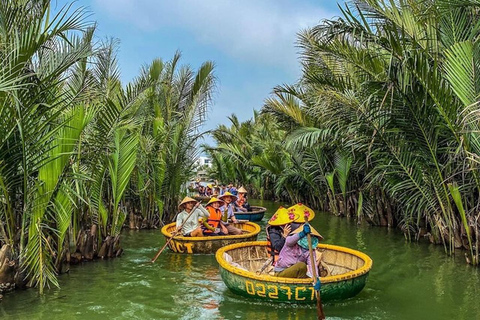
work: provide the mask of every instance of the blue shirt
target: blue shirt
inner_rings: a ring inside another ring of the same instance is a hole
[[[220,209],[223,213],[226,209],[228,213],[227,215],[228,219],[231,219],[232,216],[234,216],[234,207],[233,203],[230,203],[230,204],[222,206]]]

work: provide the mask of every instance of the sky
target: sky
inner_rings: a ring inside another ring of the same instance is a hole
[[[122,81],[126,83],[139,74],[141,66],[148,64],[155,58],[161,58],[165,61],[170,60],[177,50],[182,53],[181,63],[190,65],[196,70],[204,61],[214,61],[217,84],[208,118],[203,130],[215,129],[220,124],[230,124],[227,117],[234,113],[242,121],[249,119],[253,116],[253,109],[260,110],[265,100],[276,85],[294,83],[300,76],[300,66],[298,62],[298,50],[295,46],[296,34],[301,30],[318,24],[321,20],[336,17],[339,13],[336,1],[329,0],[156,0],[80,0],[75,3],[75,7],[84,6],[91,11],[91,20],[97,22],[97,35],[98,39],[116,38],[120,41],[118,60],[122,75]],[[53,1],[59,8],[70,1],[65,0]],[[212,144],[212,140],[207,137],[206,142]]]

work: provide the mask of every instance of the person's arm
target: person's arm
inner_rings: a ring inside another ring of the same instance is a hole
[[[296,234],[291,235],[286,238],[286,245],[290,247],[296,244],[301,238],[306,237],[311,231],[310,226],[307,222],[303,227],[303,230],[300,232]]]
[[[180,226],[183,224],[184,220],[184,216],[183,212],[185,211],[180,212],[177,216],[176,223],[176,231],[178,232],[180,230]]]
[[[241,205],[236,202],[235,205],[235,211],[239,211],[246,212],[247,210]]]
[[[237,223],[238,222],[234,214],[233,207],[234,207],[233,204],[230,204],[228,207],[228,214],[230,219],[231,219],[233,223]]]
[[[209,211],[204,207],[200,204],[198,207],[198,209],[200,212],[199,216],[206,217],[207,219],[210,215]]]

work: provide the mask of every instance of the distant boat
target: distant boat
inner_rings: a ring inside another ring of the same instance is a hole
[[[257,221],[261,221],[263,218],[267,209],[263,207],[257,206],[251,206],[251,211],[246,212],[238,211],[234,213],[236,218],[240,220]]]
[[[205,196],[195,195],[197,196],[192,196],[192,198],[198,201],[204,201],[202,202],[209,201],[211,198],[211,196]]]
[[[255,241],[261,229],[258,224],[251,222],[232,224],[236,227],[242,230],[244,234],[236,235],[215,236],[195,237],[191,237],[175,236],[170,242],[168,246],[171,250],[178,253],[197,254],[213,254],[220,248],[227,245],[232,244],[249,241]],[[161,231],[167,240],[172,236],[172,232],[176,229],[176,223],[174,222],[164,226]]]
[[[228,288],[233,292],[240,295],[272,302],[305,303],[315,303],[316,299],[311,278],[304,279],[275,277],[271,274],[259,274],[262,267],[268,259],[267,246],[267,241],[257,241],[229,245],[218,250],[216,254],[216,259],[220,266],[220,272],[222,279]],[[325,302],[350,298],[358,294],[365,286],[369,272],[372,266],[372,259],[365,254],[358,251],[343,247],[332,245],[319,244],[316,249],[321,260],[321,300]]]

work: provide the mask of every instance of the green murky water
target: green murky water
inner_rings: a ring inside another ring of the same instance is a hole
[[[284,319],[314,319],[317,313],[313,306],[299,306],[284,304],[272,304],[239,297],[228,291],[218,274],[218,267],[213,255],[180,255],[165,251],[154,265],[147,263],[165,241],[159,231],[126,231],[123,235],[124,254],[121,258],[108,261],[98,261],[71,268],[70,273],[60,277],[60,289],[51,289],[43,296],[39,296],[35,289],[20,291],[7,295],[0,304],[0,319],[242,319],[269,320]],[[366,287],[358,296],[348,300],[325,305],[324,309],[328,319],[480,319],[480,269],[465,265],[462,252],[457,258],[445,256],[441,247],[420,243],[407,243],[398,231],[364,226],[357,227],[353,222],[325,214],[318,214],[313,224],[325,238],[324,242],[353,248],[370,255],[374,262]],[[271,202],[256,202],[269,208],[268,217],[279,205]],[[266,238],[262,231],[260,239]]]

